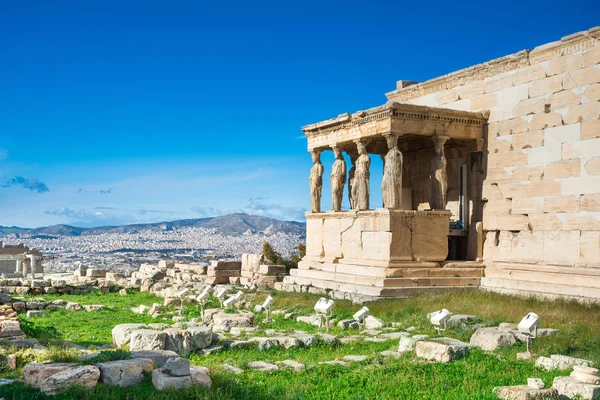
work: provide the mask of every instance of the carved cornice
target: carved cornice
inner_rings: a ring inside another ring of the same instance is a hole
[[[325,135],[331,132],[346,129],[350,129],[376,121],[381,121],[387,119],[394,120],[417,121],[425,121],[466,125],[481,127],[487,122],[487,117],[482,113],[471,112],[407,104],[395,103],[390,103],[364,111],[359,111],[353,114],[347,113],[331,119],[305,126],[302,129],[308,138]]]
[[[525,50],[451,73],[425,82],[411,85],[397,85],[396,90],[386,93],[387,98],[391,101],[402,102],[436,92],[454,88],[463,85],[468,81],[480,81],[490,77],[548,60],[594,47],[600,38],[600,26],[591,29],[566,36],[558,41],[539,46],[531,50]]]

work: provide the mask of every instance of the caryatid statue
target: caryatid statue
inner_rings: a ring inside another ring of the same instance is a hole
[[[430,182],[429,191],[429,205],[432,210],[445,210],[446,206],[446,196],[448,187],[447,180],[447,174],[446,170],[447,164],[444,149],[444,145],[447,140],[447,137],[439,136],[437,135],[433,137],[435,149],[435,156],[431,162]]]
[[[366,149],[366,144],[360,140],[356,142],[359,156],[356,161],[356,168],[352,184],[352,189],[353,209],[358,210],[368,210],[369,208],[370,186],[369,188],[370,172],[369,170],[371,161]]]
[[[320,160],[320,151],[314,149],[311,153],[313,164],[310,173],[309,182],[310,186],[311,204],[312,212],[317,213],[321,211],[322,182],[322,177],[324,170],[324,168]]]
[[[348,154],[350,158],[352,166],[351,167],[348,174],[348,194],[350,206],[351,209],[355,208],[354,207],[353,203],[352,190],[352,185],[355,173],[356,167],[356,161],[358,157],[358,153],[353,151],[352,152],[348,152]]]
[[[384,171],[382,185],[381,184],[384,208],[400,208],[402,197],[402,170],[403,158],[402,154],[398,148],[397,139],[396,135],[391,134],[386,136],[388,151],[384,158]]]
[[[333,164],[330,178],[332,195],[332,211],[341,211],[341,205],[343,196],[344,188],[346,181],[346,163],[343,157],[342,153],[340,149],[334,146],[333,149],[335,160]]]

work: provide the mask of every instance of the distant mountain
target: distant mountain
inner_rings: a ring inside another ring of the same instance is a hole
[[[88,228],[80,228],[62,224],[47,227],[28,229],[30,228],[8,227],[0,226],[0,236],[30,237],[37,236],[78,236],[108,233],[133,233],[146,230],[166,231],[186,227],[197,227],[212,228],[224,234],[233,235],[240,235],[254,233],[274,234],[279,232],[305,235],[305,223],[290,221],[283,221],[260,216],[244,214],[231,214],[223,216],[195,219],[190,219],[143,224],[136,224],[120,226],[112,226]]]

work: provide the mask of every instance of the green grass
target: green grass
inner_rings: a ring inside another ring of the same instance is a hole
[[[86,295],[60,295],[26,296],[27,301],[38,299],[49,301],[60,299],[78,303],[82,305],[102,304],[109,307],[99,311],[87,312],[83,310],[79,311],[68,311],[61,309],[54,311],[44,311],[41,317],[27,318],[24,312],[19,314],[22,330],[30,337],[38,338],[42,344],[46,345],[58,341],[70,341],[85,347],[97,347],[112,343],[111,330],[116,325],[126,323],[173,323],[170,319],[165,321],[160,318],[154,319],[149,316],[132,313],[131,308],[143,304],[150,306],[154,303],[162,304],[163,299],[148,293],[134,292],[134,291],[123,297],[117,293],[108,293],[96,292]]]
[[[180,391],[156,392],[148,378],[139,386],[128,388],[115,388],[99,385],[91,392],[74,389],[52,398],[61,400],[66,399],[259,399],[496,399],[491,390],[496,386],[525,384],[528,377],[539,377],[549,386],[554,377],[567,374],[563,372],[549,372],[536,368],[533,362],[516,361],[516,353],[526,349],[523,343],[491,353],[475,350],[465,359],[449,364],[426,363],[415,359],[412,353],[398,359],[381,357],[380,351],[397,349],[398,339],[382,343],[364,342],[333,346],[323,344],[307,349],[274,349],[259,352],[256,348],[220,352],[206,356],[191,355],[192,364],[210,367],[213,386],[210,390],[199,388]],[[517,323],[528,311],[534,311],[542,317],[541,327],[559,328],[561,332],[552,336],[538,338],[533,345],[533,351],[539,355],[562,354],[591,359],[600,365],[600,307],[561,301],[542,301],[471,290],[368,304],[372,314],[388,322],[397,322],[404,328],[415,326],[418,333],[435,334],[425,317],[427,313],[445,307],[454,312],[477,315],[477,322],[492,326],[504,321]],[[164,322],[131,313],[128,308],[142,304],[151,304],[160,300],[145,293],[133,293],[126,297],[110,294],[102,296],[60,296],[65,299],[83,304],[102,304],[114,306],[112,310],[89,313],[84,311],[44,313],[43,317],[29,320],[30,332],[41,335],[47,327],[52,327],[60,338],[85,345],[110,342],[110,332],[114,324],[132,322]],[[291,358],[306,365],[306,369],[299,372],[288,370],[266,373],[247,370],[241,375],[232,375],[219,367],[224,363],[244,368],[249,361],[281,361]],[[305,294],[274,293],[275,301],[274,308],[310,314],[317,297]],[[261,332],[267,329],[317,331],[316,327],[274,316],[275,322],[263,325],[264,314],[257,314],[255,321]],[[7,399],[44,399],[51,398],[18,383],[0,387],[0,397]],[[350,355],[369,355],[367,362],[351,363],[348,367],[317,365],[319,361],[328,361]],[[349,318],[359,307],[344,301],[336,301],[335,318]],[[450,328],[444,335],[467,341],[473,332],[471,328]],[[198,307],[189,305],[183,310],[187,318],[199,315]],[[268,293],[247,295],[254,305],[261,303]],[[99,358],[116,359],[127,354],[105,352]],[[335,327],[330,333],[338,335],[354,335],[357,331],[342,331]]]

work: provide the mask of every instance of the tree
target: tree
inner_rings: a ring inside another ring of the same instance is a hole
[[[270,243],[265,241],[262,247],[262,251],[265,263],[269,265],[284,265],[288,274],[291,268],[298,268],[298,263],[306,254],[306,245],[302,243],[299,244],[297,253],[292,253],[289,259],[286,259],[281,256],[281,254],[274,250]]]

